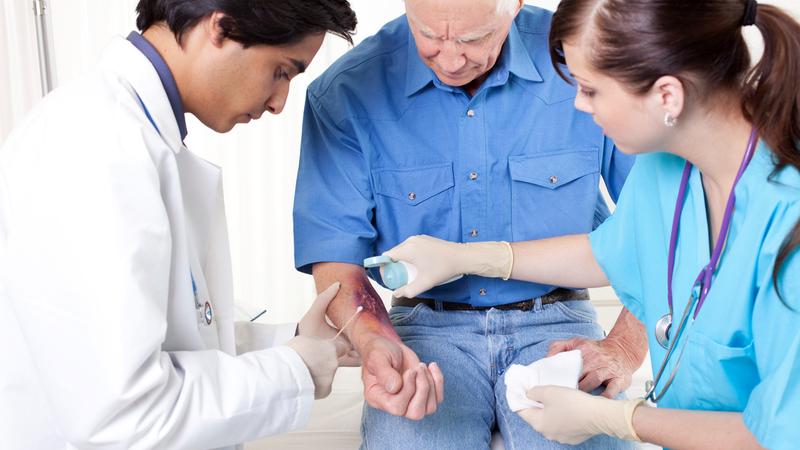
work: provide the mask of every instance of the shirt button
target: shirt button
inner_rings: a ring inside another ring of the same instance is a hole
[[[477,237],[478,235],[478,230],[476,229],[472,229],[470,235],[473,237]]]
[[[467,111],[467,116],[470,117],[474,117],[475,115],[475,111],[472,109],[471,109]]]
[[[416,194],[414,192],[410,192],[408,195],[408,199],[412,201],[414,201],[416,198]]]
[[[487,294],[487,290],[485,288],[481,288],[479,291],[479,295],[482,296],[486,296]]]
[[[478,176],[477,172],[471,172],[469,175],[469,179],[473,181],[477,180]]]
[[[551,176],[549,181],[550,181],[551,184],[557,184],[558,180],[558,177],[556,176]]]

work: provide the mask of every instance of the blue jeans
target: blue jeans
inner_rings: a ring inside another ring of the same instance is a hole
[[[589,301],[569,301],[543,305],[537,300],[536,307],[529,311],[491,309],[487,311],[443,311],[438,303],[435,311],[422,304],[413,307],[393,307],[388,313],[400,337],[425,363],[437,361],[445,376],[445,398],[435,414],[418,421],[397,417],[365,405],[362,427],[362,449],[371,450],[402,449],[473,449],[488,448],[493,430],[500,429],[506,450],[527,449],[632,449],[633,444],[605,436],[597,436],[578,446],[563,445],[545,438],[534,430],[507,406],[503,373],[512,364],[527,365],[545,356],[551,341],[579,336],[595,339],[603,338],[603,331],[596,321],[596,312]]]

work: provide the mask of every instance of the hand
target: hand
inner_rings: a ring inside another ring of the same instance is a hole
[[[601,386],[606,386],[601,395],[608,398],[614,398],[631,385],[632,375],[638,366],[621,345],[611,338],[607,338],[600,340],[592,340],[580,338],[574,338],[569,340],[555,341],[549,347],[548,357],[566,351],[581,350],[583,357],[583,366],[578,388],[586,392],[591,392]]]
[[[633,411],[643,403],[642,399],[622,401],[591,395],[579,390],[553,386],[538,386],[526,392],[529,399],[542,403],[543,408],[532,408],[519,411],[520,417],[548,439],[557,441],[563,444],[577,445],[596,435],[604,434],[627,440],[640,441],[632,425]]]
[[[333,284],[324,291],[320,293],[308,311],[301,320],[298,325],[298,335],[307,336],[323,339],[331,339],[336,336],[339,330],[331,325],[326,319],[326,311],[330,303],[336,296],[341,284],[337,282]],[[339,358],[339,366],[346,366],[355,367],[361,364],[360,357],[343,333],[336,338],[339,343],[347,348],[347,352],[343,356]]]
[[[339,365],[337,360],[346,353],[348,348],[343,342],[335,340],[323,339],[307,336],[296,336],[289,341],[286,345],[293,349],[301,358],[307,367],[312,378],[315,388],[315,399],[319,399],[327,397],[330,393],[333,380],[336,371]]]
[[[412,298],[459,275],[472,274],[488,277],[501,277],[509,279],[513,263],[513,255],[510,245],[504,242],[488,242],[464,244],[449,242],[429,236],[412,236],[396,247],[383,254],[395,261],[401,260],[413,264],[418,270],[418,274],[412,282],[394,291],[394,296]]]
[[[399,342],[380,336],[375,336],[368,340],[366,345],[360,350],[363,358],[362,378],[365,390],[365,399],[370,406],[387,412],[396,416],[401,416],[413,420],[419,420],[426,416],[434,413],[444,398],[444,378],[436,362],[426,366],[411,349]]]

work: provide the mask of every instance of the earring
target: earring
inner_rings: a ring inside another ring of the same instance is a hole
[[[671,128],[676,126],[678,122],[678,119],[670,114],[671,113],[667,113],[664,118],[664,123],[666,127]]]

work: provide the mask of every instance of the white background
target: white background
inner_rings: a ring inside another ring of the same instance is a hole
[[[189,148],[224,168],[226,198],[233,256],[236,297],[242,318],[266,308],[265,322],[295,321],[312,301],[314,293],[311,277],[296,272],[293,267],[293,245],[291,216],[295,176],[297,171],[302,113],[306,86],[348,48],[344,41],[329,36],[307,73],[294,80],[284,113],[279,116],[270,116],[246,127],[238,127],[228,135],[217,135],[189,116]],[[68,83],[92,67],[110,38],[115,35],[125,35],[135,28],[135,0],[49,0],[53,30],[56,76],[59,85]],[[0,5],[0,146],[12,129],[40,98],[40,88],[32,0],[1,0]],[[402,0],[350,0],[359,20],[356,42],[374,33],[386,22],[403,13]],[[796,16],[800,16],[800,2],[796,0],[776,0],[768,2],[790,9]],[[608,289],[593,293],[593,299],[607,305],[613,295]],[[557,0],[534,0],[527,3],[552,9],[558,4]]]

